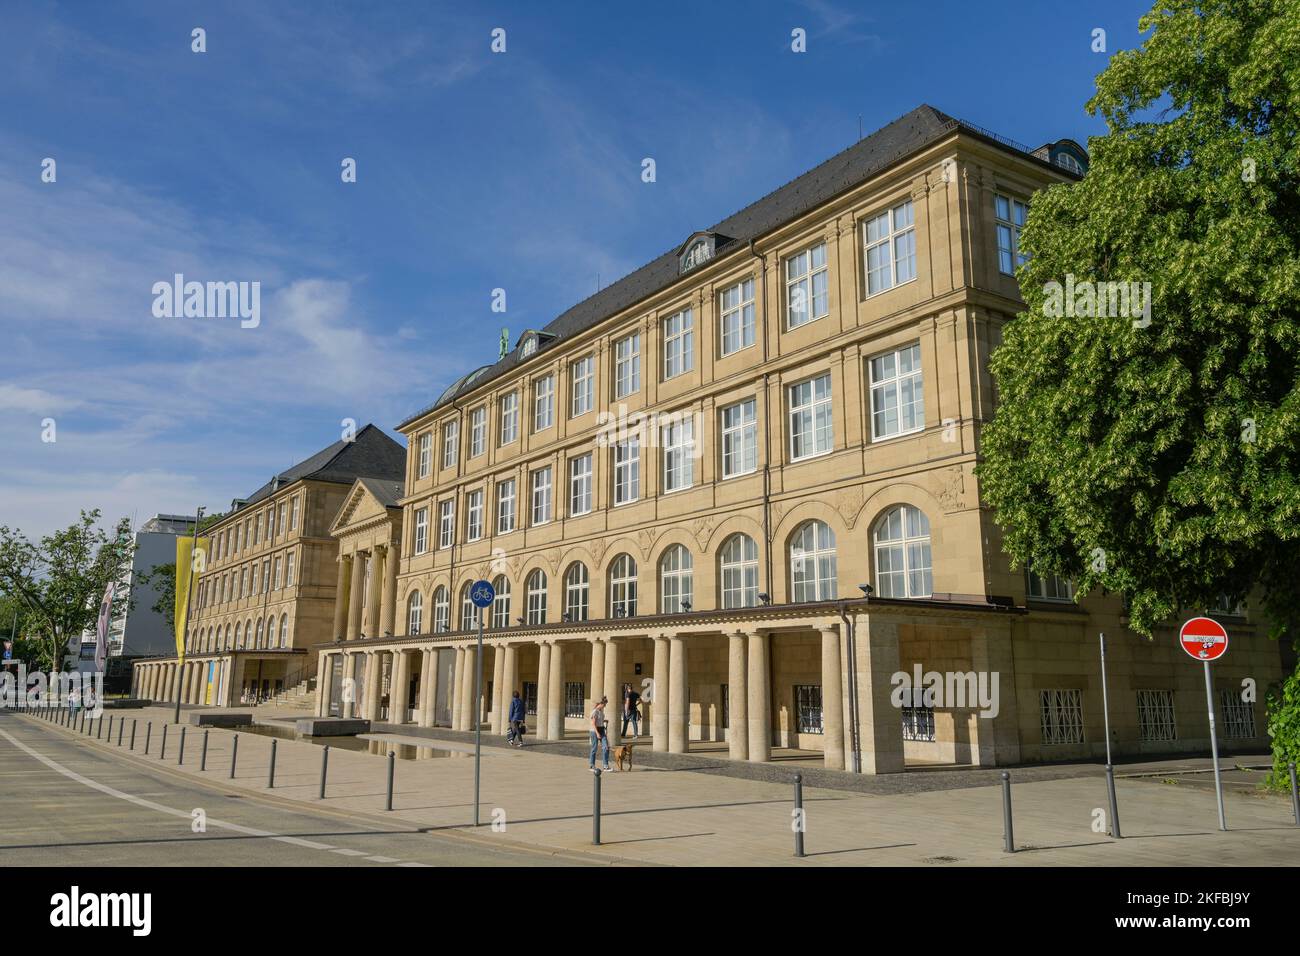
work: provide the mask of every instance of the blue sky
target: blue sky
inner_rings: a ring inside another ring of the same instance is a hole
[[[0,440],[0,522],[36,535],[74,520],[78,507],[100,507],[108,518],[219,509],[339,436],[344,417],[390,429],[464,371],[495,358],[499,328],[539,328],[573,303],[853,143],[861,121],[868,132],[924,102],[1032,146],[1104,131],[1082,109],[1109,54],[1137,44],[1141,2],[867,3],[819,0],[678,5],[556,2],[519,4],[184,2],[10,4],[0,42]],[[152,286],[179,273],[196,280],[261,282],[261,325],[245,330],[236,320],[154,318]],[[507,290],[508,314],[490,312],[491,289]],[[790,52],[793,28],[807,30],[808,52]],[[342,158],[357,160],[357,183],[341,182]],[[642,158],[656,159],[657,182],[640,181]],[[1093,28],[1107,30],[1107,53],[1091,52]],[[206,29],[207,53],[190,51],[194,27]],[[57,182],[40,182],[45,157],[57,161]],[[491,31],[506,30],[506,53],[491,53]],[[56,442],[41,441],[46,418],[55,419]]]

